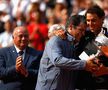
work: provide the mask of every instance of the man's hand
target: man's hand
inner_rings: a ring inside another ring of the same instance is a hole
[[[107,74],[108,74],[108,67],[106,67],[102,64],[101,64],[98,70],[93,72],[93,75],[96,76],[101,76]]]
[[[26,69],[22,63],[22,57],[20,56],[18,56],[16,60],[16,71],[25,76],[26,78],[28,75],[28,73]]]
[[[26,78],[28,76],[28,72],[26,68],[22,65],[20,69],[22,76],[23,74]]]
[[[94,57],[91,57],[87,60],[85,70],[88,71],[93,72],[98,70],[100,66],[100,63],[98,62],[99,60],[98,59]]]
[[[63,39],[66,39],[65,31],[61,29],[57,30],[54,31],[54,35],[58,36]]]

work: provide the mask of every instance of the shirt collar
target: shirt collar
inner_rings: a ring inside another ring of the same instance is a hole
[[[20,50],[21,51],[19,48],[16,47],[18,46],[14,45],[17,52],[18,54]],[[24,49],[23,51],[25,54],[26,49]]]

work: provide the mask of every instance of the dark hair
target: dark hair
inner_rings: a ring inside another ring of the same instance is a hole
[[[98,5],[94,5],[89,8],[88,9],[85,15],[86,17],[87,13],[96,14],[99,18],[103,18],[105,15],[103,8],[102,10]]]
[[[67,32],[67,28],[71,25],[75,26],[74,27],[74,28],[78,26],[79,25],[81,24],[79,23],[85,23],[86,25],[86,20],[85,16],[79,15],[72,15],[74,16],[70,16],[66,23],[66,24],[65,28]]]

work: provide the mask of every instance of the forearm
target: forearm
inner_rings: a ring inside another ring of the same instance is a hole
[[[12,66],[8,68],[0,67],[0,79],[3,80],[9,79],[10,80],[17,79],[19,77],[17,72],[16,71],[15,66]]]
[[[61,57],[57,57],[55,60],[51,59],[52,63],[57,67],[63,68],[64,69],[77,70],[84,70],[85,69],[86,61],[82,60],[81,62],[81,60],[77,60],[70,58]]]

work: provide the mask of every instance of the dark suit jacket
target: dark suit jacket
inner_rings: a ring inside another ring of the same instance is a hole
[[[23,63],[26,68],[27,69],[29,73],[28,77],[25,77],[20,74],[16,72],[15,66],[16,62],[17,54],[16,50],[14,46],[10,47],[2,48],[0,50],[0,79],[1,81],[0,86],[0,90],[34,90],[36,83],[38,70],[40,58],[41,58],[42,52],[34,50],[33,48],[27,47],[25,57]]]

